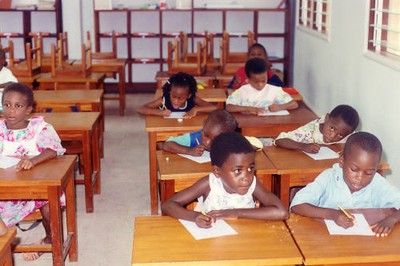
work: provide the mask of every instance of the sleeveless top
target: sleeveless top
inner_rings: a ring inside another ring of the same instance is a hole
[[[176,109],[173,106],[170,100],[170,99],[169,95],[164,95],[163,98],[163,102],[167,108],[167,109],[172,111],[173,112],[187,112],[192,109],[195,105],[195,102],[194,97],[192,97],[188,99],[187,100],[184,107]],[[163,109],[163,106],[160,106],[160,109]]]
[[[255,202],[252,195],[255,189],[256,183],[256,179],[257,178],[253,177],[253,181],[249,188],[248,192],[244,196],[236,193],[228,193],[224,188],[221,180],[212,173],[210,173],[209,178],[210,192],[207,198],[203,202],[203,196],[198,198],[198,203],[196,207],[197,210],[201,210],[207,212],[214,210],[234,209],[245,208],[255,208]]]

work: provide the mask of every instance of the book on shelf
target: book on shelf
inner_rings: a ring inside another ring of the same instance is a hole
[[[37,6],[32,4],[23,5],[25,4],[18,4],[20,5],[16,5],[15,8],[15,9],[20,10],[36,10],[37,8]]]

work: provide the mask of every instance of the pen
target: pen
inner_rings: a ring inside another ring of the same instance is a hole
[[[211,220],[211,225],[214,225],[214,221],[213,218],[203,211],[201,211],[202,215],[209,217]]]
[[[348,218],[352,220],[354,220],[354,218],[353,217],[349,215],[350,214],[346,212],[342,207],[338,205],[338,207],[347,217]]]
[[[196,137],[196,141],[197,145],[200,145],[199,141]]]

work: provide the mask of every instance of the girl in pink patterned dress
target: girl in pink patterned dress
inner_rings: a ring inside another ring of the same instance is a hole
[[[2,98],[4,120],[0,120],[0,154],[4,156],[9,156],[22,158],[15,167],[16,171],[28,170],[41,163],[64,153],[65,149],[61,145],[61,141],[53,127],[49,124],[45,122],[43,117],[32,117],[29,121],[27,117],[33,109],[33,92],[25,85],[19,83],[15,83],[7,86],[4,90]],[[51,243],[51,236],[49,220],[49,213],[48,202],[43,200],[20,200],[16,199],[11,201],[0,201],[0,217],[7,226],[13,226],[24,218],[38,209],[40,209],[43,218],[42,222],[46,233],[46,237],[40,243]],[[36,260],[41,255],[35,252],[33,253],[23,253],[24,260]]]

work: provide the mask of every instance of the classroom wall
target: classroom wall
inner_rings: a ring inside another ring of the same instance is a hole
[[[382,142],[384,149],[384,159],[390,163],[391,171],[387,176],[388,180],[400,187],[400,125],[399,121],[400,107],[400,75],[399,71],[375,61],[365,55],[367,23],[367,1],[361,0],[336,0],[331,2],[331,34],[330,41],[323,40],[299,29],[295,29],[294,56],[294,87],[300,90],[308,106],[319,115],[323,115],[337,105],[342,103],[351,105],[357,109],[361,118],[360,130],[368,131],[376,135]],[[400,67],[400,62],[397,62],[398,70]]]

